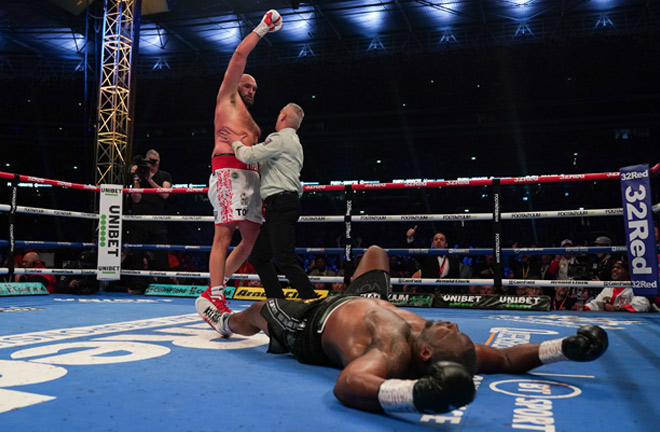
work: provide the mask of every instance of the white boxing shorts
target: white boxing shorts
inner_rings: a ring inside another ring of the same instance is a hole
[[[263,224],[262,201],[259,194],[260,184],[260,178],[256,164],[246,164],[238,160],[234,155],[228,154],[214,155],[212,162],[212,174],[210,175],[208,196],[214,210],[215,225],[247,221],[259,224]]]

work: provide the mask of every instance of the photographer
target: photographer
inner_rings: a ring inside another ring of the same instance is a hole
[[[59,277],[58,286],[58,293],[68,293],[82,295],[92,294],[98,290],[98,284],[96,276],[84,275],[63,275]],[[87,251],[81,253],[76,260],[65,265],[64,269],[95,269],[97,264],[97,254],[93,251]]]
[[[550,265],[548,272],[558,280],[590,280],[589,270],[583,261],[583,257],[578,258],[573,254],[567,252],[561,255],[557,255]],[[566,248],[573,247],[573,242],[569,239],[563,239],[560,245],[561,248]]]
[[[568,278],[574,280],[582,280],[586,281],[590,280],[603,281],[610,280],[611,272],[615,259],[609,252],[599,252],[592,256],[588,256],[584,255],[576,257],[576,262],[568,264]],[[598,236],[593,243],[594,246],[601,246],[612,247],[612,240],[606,236]]]
[[[167,172],[159,170],[160,156],[158,152],[152,149],[147,152],[144,159],[138,155],[134,160],[130,172],[132,176],[132,188],[171,188],[171,175]],[[164,223],[146,221],[140,222],[127,223],[125,243],[142,244],[167,244],[167,229]],[[132,205],[129,213],[135,215],[160,215],[164,214],[165,200],[169,197],[169,193],[163,192],[154,194],[131,194]],[[143,269],[147,251],[142,250],[133,250],[125,261],[128,269]],[[163,271],[168,270],[168,261],[166,251],[153,251],[154,259],[154,270]],[[138,286],[131,286],[134,290],[141,291],[147,287],[142,283],[137,283],[139,278],[135,282]]]
[[[171,175],[167,172],[159,170],[160,156],[158,152],[152,149],[147,152],[144,159],[138,156],[134,159],[130,172],[132,176],[132,184],[134,188],[170,188],[172,184],[171,181]],[[131,194],[131,198],[133,202],[133,209],[132,214],[162,214],[165,200],[169,197],[169,193],[160,193],[156,194]]]

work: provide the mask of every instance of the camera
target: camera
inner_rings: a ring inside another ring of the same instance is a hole
[[[597,268],[593,264],[585,263],[578,264],[569,264],[568,269],[568,276],[570,279],[577,280],[587,281],[591,280],[595,277]]]
[[[150,167],[146,163],[154,163],[157,161],[154,159],[146,159],[139,155],[133,158],[133,165],[137,166],[135,173],[139,178],[145,180],[149,178]]]

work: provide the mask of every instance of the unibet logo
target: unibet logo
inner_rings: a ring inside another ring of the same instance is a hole
[[[105,215],[101,215],[100,232],[100,246],[103,247],[105,246],[106,234],[106,225],[107,221],[106,220],[107,216]]]

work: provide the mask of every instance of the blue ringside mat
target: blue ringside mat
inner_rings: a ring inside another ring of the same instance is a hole
[[[101,293],[87,297],[61,295],[0,298],[0,431],[296,431],[398,431],[435,429],[450,431],[656,431],[660,402],[657,387],[660,380],[660,314],[516,312],[433,309],[413,309],[425,318],[455,321],[474,341],[503,347],[527,341],[536,342],[569,335],[582,323],[598,323],[609,331],[610,349],[601,359],[590,363],[560,363],[542,367],[527,375],[486,375],[474,377],[479,386],[475,401],[460,411],[435,416],[407,415],[403,420],[343,407],[331,392],[339,370],[300,364],[288,355],[266,354],[266,336],[223,340],[195,315],[193,298],[150,298],[111,293]],[[231,307],[240,311],[251,303],[234,301]]]

